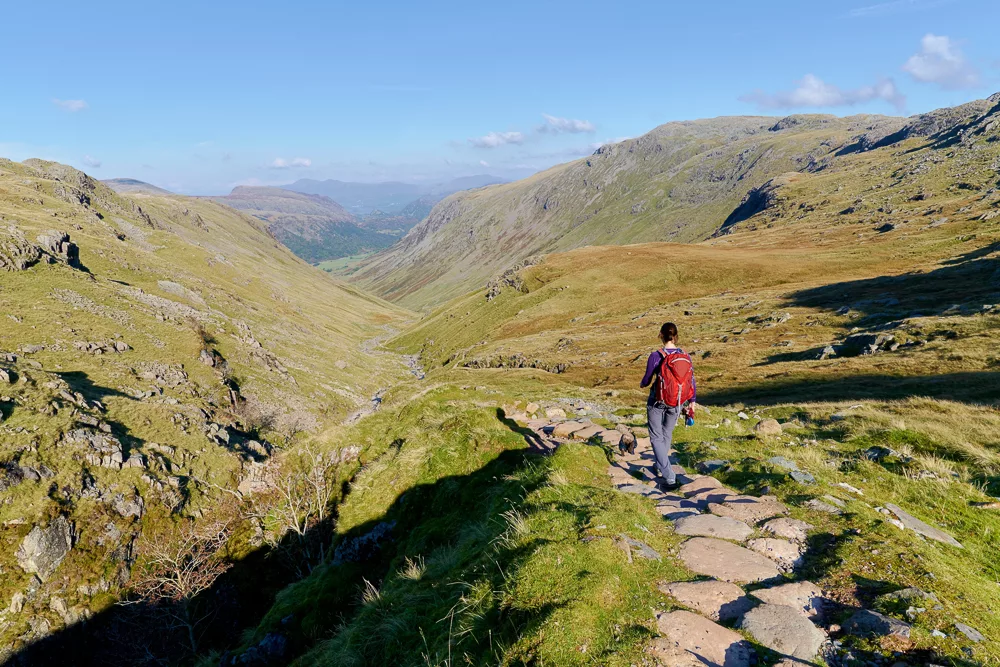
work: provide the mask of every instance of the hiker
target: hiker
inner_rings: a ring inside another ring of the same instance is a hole
[[[648,428],[655,459],[654,472],[661,480],[661,484],[667,491],[679,487],[670,459],[673,430],[679,418],[683,415],[693,418],[696,401],[696,386],[691,358],[678,345],[678,330],[675,324],[669,322],[662,325],[659,335],[662,347],[652,352],[647,361],[645,374],[640,384],[641,388],[651,386],[647,403]]]

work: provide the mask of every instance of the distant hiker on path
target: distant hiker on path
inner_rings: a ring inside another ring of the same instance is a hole
[[[667,322],[662,325],[659,335],[662,347],[650,354],[640,388],[651,386],[647,404],[648,427],[655,460],[654,471],[661,480],[661,484],[670,490],[678,486],[670,458],[673,429],[683,413],[693,417],[696,401],[696,386],[691,357],[678,347],[678,330],[675,324]]]

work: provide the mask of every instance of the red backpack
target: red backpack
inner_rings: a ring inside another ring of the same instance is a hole
[[[694,393],[692,360],[688,354],[679,349],[668,352],[660,351],[663,356],[658,372],[658,400],[668,406],[681,406],[692,398]]]

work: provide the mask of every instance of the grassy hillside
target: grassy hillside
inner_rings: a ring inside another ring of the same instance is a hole
[[[384,248],[392,244],[396,239],[359,225],[357,219],[335,201],[325,196],[299,193],[279,188],[239,186],[225,197],[214,197],[214,201],[248,213],[265,222],[271,234],[296,254],[312,264]]]
[[[179,533],[210,525],[226,513],[213,488],[252,493],[257,480],[283,458],[281,451],[317,439],[405,371],[399,364],[371,354],[363,344],[406,315],[401,310],[335,281],[301,261],[273,239],[259,221],[209,201],[175,196],[122,196],[80,172],[61,165],[33,160],[23,163],[0,161],[0,476],[0,602],[0,656],[109,607],[142,577],[144,559],[156,541],[167,544]]]
[[[442,306],[392,342],[403,352],[419,354],[428,374],[425,384],[405,383],[386,395],[383,411],[345,436],[362,445],[361,466],[342,505],[333,550],[345,553],[359,543],[374,546],[348,562],[335,556],[309,577],[283,591],[256,631],[227,659],[238,660],[281,644],[280,660],[303,665],[517,665],[656,664],[647,651],[660,632],[654,614],[684,607],[658,585],[700,579],[676,557],[682,538],[651,501],[617,492],[606,473],[608,462],[621,460],[610,447],[570,442],[545,457],[522,414],[554,407],[605,426],[644,426],[644,392],[636,386],[663,320],[678,322],[684,347],[694,353],[703,407],[695,427],[677,429],[678,461],[690,469],[705,460],[717,460],[714,477],[742,494],[775,496],[811,526],[801,565],[780,582],[814,581],[829,604],[822,664],[991,664],[1000,659],[1000,596],[995,585],[1000,483],[998,348],[1000,341],[1000,234],[988,188],[948,188],[956,169],[977,183],[969,165],[945,162],[935,177],[941,188],[907,206],[931,207],[950,222],[874,234],[873,210],[844,213],[835,199],[802,216],[791,177],[778,197],[705,245],[653,244],[582,248],[552,255]],[[864,637],[842,625],[861,606],[912,624],[908,637]],[[897,505],[955,536],[961,550],[900,529],[885,515],[887,504]],[[852,177],[878,192],[861,153],[853,171],[828,171],[812,181],[833,192]],[[633,557],[617,546],[623,535],[644,542],[665,557],[659,562]],[[783,422],[781,437],[756,437],[752,426],[766,417]],[[781,657],[743,631],[762,664],[777,664]],[[811,476],[800,483],[772,461],[777,455]],[[911,586],[936,597],[925,605],[904,601]],[[835,516],[808,507],[813,499],[843,504]],[[958,627],[982,633],[977,642]]]
[[[641,137],[601,148],[593,156],[558,166],[524,180],[453,196],[440,203],[426,220],[397,245],[366,262],[351,280],[389,299],[414,308],[427,309],[466,292],[530,256],[587,246],[658,241],[696,242],[738,226],[739,222],[781,198],[801,207],[794,214],[816,228],[814,236],[840,223],[864,220],[874,228],[886,223],[915,223],[936,206],[963,192],[943,192],[941,187],[989,189],[988,175],[998,155],[995,103],[993,98],[908,119],[865,116],[838,118],[828,116],[736,117],[666,124]],[[929,200],[920,206],[907,200],[920,192]],[[787,243],[786,237],[770,235],[768,243]],[[904,211],[918,220],[897,220]],[[980,202],[979,213],[989,204]]]

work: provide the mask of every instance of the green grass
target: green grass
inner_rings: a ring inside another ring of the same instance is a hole
[[[324,271],[340,276],[349,275],[354,268],[374,253],[368,253],[356,254],[336,259],[327,260],[317,263],[316,266]]]

